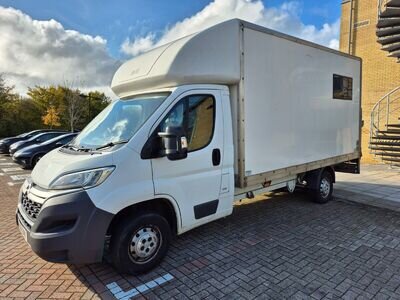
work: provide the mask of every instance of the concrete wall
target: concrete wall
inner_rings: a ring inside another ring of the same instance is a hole
[[[377,41],[377,37],[375,33],[378,15],[377,0],[353,0],[353,20],[352,45],[350,48],[350,53],[363,59],[362,101],[364,126],[362,130],[362,134],[363,162],[377,162],[369,153],[368,145],[369,139],[370,115],[372,108],[377,101],[387,93],[396,87],[400,85],[400,64],[396,62],[396,58],[387,57],[388,52],[381,50],[381,46]],[[340,41],[340,50],[348,53],[350,6],[350,1],[346,0],[342,2],[342,11]]]

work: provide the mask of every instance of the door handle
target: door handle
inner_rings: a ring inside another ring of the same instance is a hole
[[[213,149],[212,154],[212,162],[214,166],[216,166],[220,165],[221,160],[221,156],[220,149],[216,148],[217,149]]]

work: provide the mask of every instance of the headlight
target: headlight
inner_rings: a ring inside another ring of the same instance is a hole
[[[15,152],[13,156],[16,157],[24,156],[28,156],[31,154],[28,152],[26,152],[22,150],[20,151]]]
[[[98,185],[105,181],[108,176],[112,173],[115,168],[114,166],[110,167],[107,167],[89,170],[83,171],[62,175],[54,180],[50,185],[50,189],[67,189],[84,187],[87,188],[93,187]]]

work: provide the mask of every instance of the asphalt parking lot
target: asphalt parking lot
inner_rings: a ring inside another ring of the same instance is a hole
[[[325,205],[318,205],[308,201],[306,194],[290,195],[284,193],[267,195],[264,200],[245,200],[236,205],[232,216],[201,227],[175,239],[167,257],[159,267],[147,274],[139,276],[131,276],[116,273],[108,263],[81,266],[47,263],[34,255],[19,233],[15,221],[15,213],[18,191],[24,179],[30,173],[19,168],[9,157],[0,156],[0,299],[20,298],[29,299],[141,299],[254,299],[337,299],[400,299],[400,213],[374,207],[338,201],[333,201]]]

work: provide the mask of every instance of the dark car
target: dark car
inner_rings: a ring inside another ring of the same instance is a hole
[[[15,162],[21,165],[25,168],[33,168],[40,159],[47,153],[54,149],[62,146],[72,141],[72,139],[76,137],[78,133],[68,133],[51,139],[39,144],[30,145],[16,152],[12,157]]]
[[[9,147],[9,154],[12,155],[19,150],[28,146],[35,144],[39,144],[49,140],[55,137],[68,133],[69,132],[63,131],[53,131],[49,132],[41,133],[30,138],[29,139],[20,141],[13,144]]]
[[[26,140],[34,136],[45,132],[53,131],[55,130],[45,129],[39,129],[41,130],[36,130],[25,133],[23,133],[17,136],[13,137],[4,138],[0,140],[0,153],[4,153],[8,154],[9,152],[9,147],[14,143],[19,141]]]

